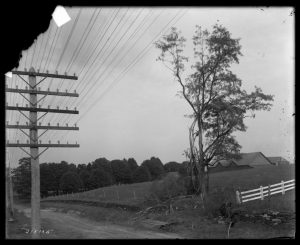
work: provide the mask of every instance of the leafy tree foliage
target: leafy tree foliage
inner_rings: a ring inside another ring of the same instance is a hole
[[[82,189],[82,182],[79,176],[76,172],[72,171],[67,171],[69,172],[64,173],[61,178],[60,181],[60,188],[63,192],[67,193],[78,192],[81,187]]]
[[[189,117],[193,119],[189,132],[190,147],[185,153],[190,160],[189,169],[189,173],[192,177],[195,192],[198,194],[202,193],[205,197],[208,192],[209,181],[207,168],[222,159],[234,158],[237,157],[241,147],[238,143],[233,135],[234,131],[246,131],[246,126],[243,121],[247,117],[255,117],[255,111],[264,110],[270,110],[273,96],[264,94],[260,88],[256,87],[253,92],[249,93],[242,89],[242,81],[230,70],[230,66],[235,63],[239,63],[239,58],[241,55],[241,46],[238,39],[232,38],[230,32],[224,27],[220,25],[215,25],[211,33],[198,26],[192,39],[194,47],[194,58],[189,58],[183,55],[183,49],[185,46],[186,40],[176,28],[172,28],[171,32],[155,43],[156,47],[162,52],[157,60],[161,60],[172,73],[181,88],[180,94],[190,106],[192,113]],[[191,66],[187,72],[186,65],[189,61]]]
[[[76,170],[77,168],[77,172],[78,174],[82,171],[87,170],[87,165],[85,164],[78,164]]]
[[[60,163],[40,163],[41,198],[55,194],[60,194],[63,192],[75,192],[85,190],[85,191],[114,184],[115,182],[123,184],[148,181],[152,180],[152,177],[148,168],[145,164],[142,166],[138,166],[135,160],[132,158],[120,160],[115,160],[111,162],[105,158],[97,158],[94,162],[86,164],[69,164],[65,161],[61,161]],[[31,188],[31,177],[30,158],[23,158],[19,160],[19,166],[12,171],[13,177],[14,190],[21,195],[22,198],[30,198]],[[151,158],[149,161],[152,172],[156,178],[163,173],[163,166],[158,158]]]
[[[31,195],[31,162],[30,158],[21,158],[19,161],[19,166],[16,168],[12,170],[12,178],[14,191],[16,191],[20,197],[20,198],[25,199],[30,199]]]
[[[92,169],[99,168],[105,171],[111,175],[112,177],[112,183],[115,183],[115,180],[111,165],[110,161],[105,158],[100,158],[96,159],[92,164],[92,168],[94,168]]]
[[[92,169],[90,177],[91,175],[90,187],[91,185],[92,189],[108,186],[112,184],[112,176],[107,172],[103,169],[98,168],[96,169]]]
[[[151,180],[151,176],[150,172],[146,166],[144,165],[137,167],[136,169],[133,173],[133,183],[137,183],[150,181]]]
[[[115,160],[111,161],[111,164],[113,175],[115,179],[116,183],[126,184],[132,182],[132,175],[130,170],[126,163],[122,160]]]
[[[68,171],[72,171],[77,172],[77,166],[74,164],[72,163],[68,165]],[[65,161],[62,162],[67,163]]]
[[[93,185],[92,175],[91,175],[90,171],[89,171],[86,169],[81,169],[79,173],[80,178],[82,181],[83,186],[84,190],[87,190],[94,189],[92,188],[96,185]]]
[[[135,159],[134,158],[130,158],[127,160],[127,164],[129,168],[132,173],[139,167]]]
[[[152,156],[150,160],[145,160],[142,164],[142,166],[146,166],[149,170],[151,175],[151,178],[152,180],[160,178],[164,173],[164,170],[163,165],[159,158],[153,157]]]
[[[175,172],[179,171],[181,164],[173,161],[169,162],[163,165],[165,172]]]
[[[60,162],[62,163],[51,163],[50,162],[49,167],[53,173],[54,177],[54,184],[53,182],[54,187],[56,190],[56,194],[59,194],[60,186],[60,180],[64,173],[65,173],[69,171],[69,167],[67,162],[63,161]]]
[[[46,197],[48,194],[48,192],[57,192],[56,180],[55,176],[55,172],[54,172],[51,167],[54,166],[46,163],[42,163],[41,165],[40,163],[40,187],[41,197]]]
[[[109,164],[109,160],[108,160],[105,158],[100,158],[96,159],[92,164],[92,167],[95,168],[101,167],[102,168],[106,169],[106,171],[111,171],[110,168]],[[107,166],[107,170],[106,168]]]

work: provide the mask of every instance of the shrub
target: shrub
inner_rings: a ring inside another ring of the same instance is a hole
[[[139,166],[133,173],[133,183],[137,183],[150,181],[151,179],[151,175],[147,167],[145,166]]]
[[[186,191],[184,179],[173,175],[167,175],[163,180],[153,182],[150,188],[150,199],[155,199],[158,201],[165,201],[171,198],[181,195],[185,195]]]
[[[181,164],[179,167],[178,172],[181,176],[185,177],[188,176],[187,167]]]
[[[207,197],[207,199],[205,205],[206,209],[206,213],[209,215],[217,216],[220,215],[220,209],[222,206],[223,205],[227,203],[231,203],[235,204],[236,203],[235,196],[235,192],[233,188],[216,188],[212,189]]]

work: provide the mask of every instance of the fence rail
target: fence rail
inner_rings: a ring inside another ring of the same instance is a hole
[[[238,204],[241,204],[249,201],[258,200],[256,199],[264,200],[264,197],[266,197],[280,193],[285,194],[285,192],[291,190],[295,188],[295,179],[291,179],[293,180],[283,181],[272,185],[264,186],[260,186],[260,188],[244,191],[241,192],[237,190],[236,193],[236,199]]]

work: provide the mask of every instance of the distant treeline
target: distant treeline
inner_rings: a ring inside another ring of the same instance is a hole
[[[173,162],[169,162],[163,165],[159,158],[151,157],[150,159],[143,161],[140,167],[137,163],[134,158],[119,160],[114,160],[110,161],[105,158],[99,158],[91,163],[85,164],[80,164],[76,165],[72,163],[70,164],[64,161],[57,163],[44,163],[40,164],[40,184],[41,196],[44,197],[51,195],[56,195],[64,193],[70,193],[74,192],[85,191],[116,184],[126,184],[151,181],[162,178],[167,172],[179,172],[184,175],[186,171],[186,162],[181,163]],[[12,174],[14,190],[21,198],[30,198],[31,188],[31,173],[30,158],[23,158],[19,160],[19,166],[12,171]]]

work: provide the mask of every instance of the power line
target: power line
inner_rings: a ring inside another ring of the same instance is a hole
[[[41,69],[42,62],[44,58],[45,52],[47,48],[50,38],[49,37],[54,25],[52,21],[50,24],[50,27],[48,32],[47,41],[45,45],[44,50],[40,63],[38,71],[39,70]]]
[[[111,50],[110,52],[103,61],[102,61],[100,65],[103,65],[107,59],[115,49],[123,38],[127,33],[130,28],[131,28],[133,24],[139,16],[141,12],[136,16],[136,17],[130,24],[128,27],[121,36],[115,45]],[[81,92],[81,96],[84,98],[86,94],[90,91],[88,89],[87,93],[83,94],[83,93],[87,87],[87,85]],[[96,69],[95,68],[94,73],[90,73],[94,75],[90,75],[90,79],[88,80],[91,80],[96,73],[97,73],[98,69]],[[97,80],[94,80],[94,85],[96,84]],[[109,45],[106,50],[111,46]],[[93,86],[92,84],[91,89]],[[109,43],[112,44],[112,43],[113,42]]]
[[[40,45],[39,46],[38,54],[37,57],[35,67],[37,67],[40,54],[40,52],[42,48],[45,38],[45,33],[43,33],[42,36],[42,41]]]
[[[119,8],[112,20],[107,26],[105,32],[104,30],[104,34],[101,36],[100,40],[94,50],[98,49],[97,48],[100,44],[102,40],[105,35],[105,34],[108,29],[112,24],[116,18],[117,14],[118,14],[120,10]],[[78,76],[79,77],[81,73],[84,69],[85,67],[88,63],[93,54],[93,52],[92,52],[84,66],[81,70]],[[105,46],[110,37],[109,37],[106,42],[103,46],[100,51],[97,55],[96,59],[97,59],[99,55]],[[120,20],[119,22],[116,27],[120,24]],[[70,89],[71,90],[74,84],[73,84]],[[94,63],[95,59],[94,59],[92,64]],[[122,18],[121,21],[124,17],[124,14]],[[114,32],[116,28],[115,28],[113,32]],[[87,72],[86,70],[85,75]],[[126,13],[128,10],[127,8],[127,10]],[[78,85],[77,86],[78,88]]]
[[[58,70],[57,69],[59,66],[62,60],[62,56],[63,57],[66,50],[68,46],[70,39],[74,32],[75,27],[77,26],[78,20],[81,14],[82,10],[81,8],[78,13],[75,20],[71,30],[68,36],[67,40],[64,45],[63,50],[61,54],[58,62],[54,70]],[[53,77],[50,82],[49,88],[51,88],[52,83],[53,81]],[[54,96],[50,102],[50,104],[52,104],[54,99]],[[43,106],[43,103],[42,104]]]
[[[84,66],[79,73],[78,78],[82,72],[87,64],[94,53],[94,52],[97,48],[101,42],[107,30],[111,25],[115,19],[120,10],[119,8],[116,13],[116,10],[115,10],[112,12],[116,14],[114,15],[115,16],[111,15],[112,16],[109,21],[106,22],[105,25],[106,30],[102,33],[105,33],[101,35],[101,37],[96,46],[90,54]],[[70,91],[74,85],[74,82],[71,86]],[[100,29],[99,27],[98,32],[100,34],[101,34]],[[94,42],[98,41],[96,40],[98,39],[94,39]],[[88,48],[90,47],[91,43],[90,44]],[[102,26],[101,24],[100,28]]]
[[[34,48],[32,58],[31,60],[30,67],[32,67],[32,63],[34,58],[35,53],[37,44],[37,40],[35,40],[34,43]]]
[[[89,57],[85,63],[85,64],[81,70],[78,74],[78,78],[80,76],[82,72],[85,68],[93,54],[94,54],[93,52],[97,49],[101,42],[103,38],[106,33],[106,32],[111,25],[114,21],[120,10],[119,8],[118,10],[114,17],[113,18],[113,19],[109,24],[106,29],[103,33],[104,33],[101,37],[101,38],[98,43],[94,49],[94,50],[89,56]]]
[[[124,57],[131,49],[132,48],[133,48],[136,43],[144,34],[150,27],[158,18],[161,15],[162,11],[161,11],[158,16],[155,17],[155,18],[140,35],[132,45],[123,56],[124,59]],[[128,38],[126,42],[130,39],[131,37],[132,39],[132,35],[131,34],[130,38]],[[133,34],[135,35],[136,33],[136,29]],[[65,123],[67,119],[67,117],[64,122]],[[148,13],[148,14],[149,15],[151,12]],[[84,100],[84,96],[83,99],[81,100]],[[114,66],[116,66],[115,64]],[[140,25],[139,26],[140,28]],[[96,69],[97,71],[97,68]]]
[[[93,21],[92,25],[90,26],[90,25],[94,15],[95,15],[96,11],[96,8],[86,28],[84,28],[84,32],[82,36],[76,49],[73,53],[72,57],[69,63],[66,68],[66,71],[69,72],[69,71],[72,66],[74,62],[78,56],[83,46],[93,27],[97,19],[98,18],[101,11],[101,8],[98,12],[96,17]],[[90,27],[89,29],[88,27],[89,25]],[[87,33],[86,35],[86,31],[88,31]],[[81,43],[82,39],[83,41],[82,43]],[[80,43],[82,44],[80,45],[79,45]],[[80,46],[80,48],[78,47]],[[76,53],[76,57],[75,55]],[[83,39],[84,37],[84,40]]]
[[[83,71],[85,67],[89,61],[92,56],[92,54],[93,54],[100,43],[104,36],[104,34],[103,34],[98,42],[98,45],[93,49],[88,58],[87,61],[83,62],[86,64],[84,66],[79,73],[78,77],[79,76],[80,76],[82,71]],[[90,42],[90,43],[87,48],[88,51],[92,43],[96,42],[98,37],[93,39],[93,42]],[[108,26],[108,29],[112,22],[110,22],[109,26],[108,25],[109,21],[106,21],[104,25],[104,29],[106,27]],[[101,33],[100,28],[101,30],[102,25],[100,25],[96,33],[102,34]],[[116,16],[119,11],[120,10],[118,10],[114,17],[111,18],[111,19],[113,18],[113,22]],[[72,84],[70,90],[73,88],[74,84]],[[113,14],[117,11],[115,10],[114,10],[112,15],[111,16],[113,16]],[[85,43],[85,41],[87,37],[87,35],[84,41]],[[103,33],[105,33],[104,31]],[[63,99],[65,99],[64,97]],[[82,49],[82,46],[81,47]],[[78,53],[79,55],[79,52]]]
[[[150,51],[151,47],[150,45],[154,43],[152,42],[159,37],[168,27],[172,20],[173,21],[175,19],[181,11],[178,11],[178,12],[168,23],[159,34],[155,36],[155,37],[143,50],[138,56],[136,56],[135,60],[132,62],[124,69],[123,73],[118,76],[111,84],[101,95],[101,96],[96,99],[91,105],[80,117],[76,122],[77,123],[89,112],[91,108],[93,108],[106,93],[115,85],[117,84],[113,82],[119,82],[124,76],[143,56]],[[186,9],[186,11],[172,24],[176,24],[184,15],[187,11]],[[67,131],[62,137],[65,137],[68,133]],[[122,78],[120,77],[123,76]]]
[[[131,49],[135,47],[135,45],[140,38],[144,35],[147,30],[148,32],[149,27],[158,19],[162,12],[162,10],[159,15],[154,18],[154,19],[148,26],[144,31],[144,32],[141,33],[138,39],[136,39],[136,40],[127,51],[122,57],[121,60],[119,60],[118,64],[113,66],[112,67],[114,70],[117,66],[117,65],[121,63],[121,62],[126,56]],[[95,79],[95,81],[99,80],[108,68],[104,70],[104,73],[103,71],[99,77],[98,75],[98,79]],[[114,59],[112,61],[108,66],[107,64],[107,67],[111,67],[111,64],[113,63]],[[104,79],[103,79],[101,84],[100,82],[100,85],[104,83],[102,82],[106,79]],[[85,98],[85,96],[81,96],[84,98]],[[83,91],[80,92],[83,93]],[[94,84],[96,84],[95,82]],[[95,73],[94,74],[95,76]]]
[[[117,84],[113,82],[119,82],[122,78],[119,76],[124,76],[131,68],[132,67],[147,53],[149,52],[151,48],[151,44],[153,44],[154,40],[156,40],[158,36],[160,36],[162,32],[167,28],[168,28],[169,23],[177,16],[173,17],[171,21],[167,24],[163,31],[160,32],[157,36],[153,39],[152,40],[137,57],[135,61],[127,66],[127,67],[123,74],[119,75],[111,84],[110,87],[107,88],[105,92],[103,92],[101,96],[99,96],[100,99],[114,86]],[[181,16],[174,24],[178,22],[184,15],[186,12],[185,13],[181,15]],[[76,123],[88,112],[86,111],[78,120]],[[94,104],[93,102],[91,107],[92,107],[96,104],[96,100]],[[179,14],[180,10],[178,13]],[[118,78],[120,77],[120,79]],[[97,101],[99,101],[98,99]],[[141,57],[138,57],[139,56]]]
[[[96,17],[93,21],[93,24],[92,21],[92,20],[96,12],[96,8],[92,16],[89,21],[89,22],[85,29],[84,27],[84,32],[81,36],[81,38],[76,48],[73,53],[72,57],[69,63],[66,68],[66,72],[68,73],[70,68],[71,68],[73,64],[81,50],[85,41],[89,35],[91,30],[95,23],[97,19],[98,18],[101,11],[101,8],[98,12]],[[62,97],[59,102],[59,104],[63,104],[63,99],[64,101],[65,97]],[[59,88],[60,90],[62,83],[61,81]],[[90,27],[91,22],[92,24]],[[82,39],[84,38],[84,40]],[[76,53],[76,57],[75,55]],[[82,41],[83,40],[83,43]]]
[[[51,100],[51,102],[52,102],[52,101]],[[56,114],[56,116],[57,116],[57,115]],[[53,119],[53,118],[52,117],[52,119]]]
[[[25,61],[24,65],[24,69],[26,69],[26,62],[28,53],[28,49],[27,52],[25,50],[26,54],[25,60],[24,63]],[[16,136],[14,137],[15,139],[18,134],[19,133],[18,130],[16,130],[15,135]],[[20,118],[21,114],[19,113],[18,121],[20,121]],[[24,98],[22,98],[22,105],[24,101]],[[21,66],[21,64],[19,63],[20,68]]]
[[[56,71],[57,69],[60,64],[62,60],[62,58],[68,45],[68,44],[73,33],[77,23],[82,10],[83,9],[80,9],[77,14],[75,21],[70,32],[69,33],[67,40],[64,45],[63,50],[60,56],[58,63],[55,68]],[[58,38],[58,36],[55,42],[54,48],[53,48],[49,64],[47,65],[49,66],[53,55],[54,53],[55,48]],[[49,88],[50,88],[53,80],[53,77],[50,82]],[[45,119],[45,118],[44,116],[41,120],[41,124]],[[46,100],[42,101],[41,106],[44,104],[45,101]],[[53,97],[50,103],[50,105],[53,101]],[[56,115],[52,115],[50,117],[52,118]],[[61,31],[61,30],[62,29],[58,30]],[[60,32],[59,33],[60,35]],[[49,119],[50,121],[50,118]]]
[[[56,28],[54,36],[52,40],[48,55],[43,68],[42,70],[45,72],[46,72],[45,67],[46,69],[46,64],[48,69],[48,63],[49,57],[51,53],[53,47],[54,41],[56,37],[58,29],[59,28]],[[59,29],[59,33],[60,31],[62,29]],[[52,56],[51,57],[52,59]]]

